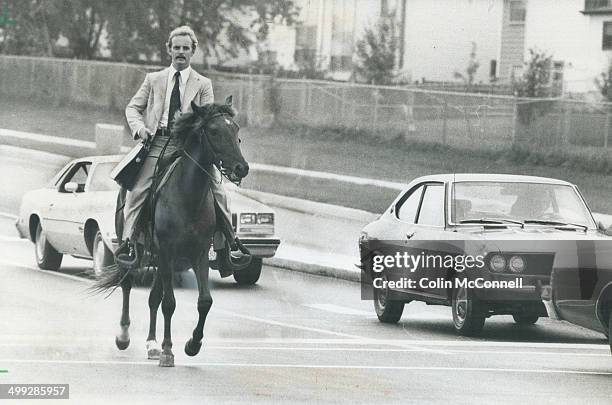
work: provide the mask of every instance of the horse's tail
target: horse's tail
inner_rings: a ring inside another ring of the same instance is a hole
[[[104,293],[110,290],[109,295],[117,288],[125,282],[132,281],[133,276],[131,267],[119,266],[115,264],[103,268],[103,275],[88,289],[95,293]]]

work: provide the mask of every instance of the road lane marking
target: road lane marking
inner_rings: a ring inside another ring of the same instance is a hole
[[[31,270],[49,275],[60,277],[83,283],[93,283],[94,280],[87,279],[80,277],[55,271],[44,270],[34,266],[25,264],[15,261],[3,259],[0,259],[0,264],[23,268]]]
[[[186,367],[223,367],[246,368],[282,368],[305,369],[338,369],[361,370],[418,371],[461,372],[485,372],[546,374],[567,374],[590,375],[603,375],[607,376],[612,375],[612,372],[606,372],[591,370],[549,369],[494,368],[480,367],[451,367],[405,366],[361,365],[356,365],[312,364],[293,364],[271,363],[226,363],[204,362],[187,362],[183,363],[177,363],[177,366]],[[34,359],[0,359],[0,363],[19,364],[33,364],[78,365],[86,364],[89,365],[142,365],[158,367],[158,362],[154,361],[129,361],[107,360],[56,360]]]
[[[18,218],[16,215],[9,213],[4,212],[0,212],[0,217],[3,217],[15,220]]]
[[[286,346],[282,347],[274,346],[227,346],[205,345],[204,350],[211,351],[217,350],[222,351],[287,351],[291,352],[295,351],[308,352],[354,352],[377,353],[409,353],[413,354],[416,351],[412,349],[407,349],[356,347],[306,347]],[[486,350],[461,350],[452,349],[440,354],[451,355],[455,354],[482,355],[493,355],[497,356],[502,355],[555,356],[582,357],[590,357],[611,358],[610,354],[606,353],[558,352],[560,351],[508,351]],[[34,342],[29,343],[0,343],[0,347],[28,347],[37,346],[41,343]],[[71,341],[71,343],[53,344],[53,347],[65,347],[74,348],[79,344]],[[187,336],[182,339],[175,337],[175,340],[187,340],[191,337]],[[101,341],[107,342],[109,338],[105,338]]]
[[[336,313],[340,314],[361,316],[372,317],[377,317],[373,312],[369,312],[332,304],[303,304],[303,306],[328,312]]]
[[[16,236],[10,236],[0,235],[0,242],[6,242],[10,243],[21,242],[29,242],[29,240],[28,239],[24,239]]]

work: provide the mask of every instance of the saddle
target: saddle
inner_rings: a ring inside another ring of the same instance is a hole
[[[124,267],[141,268],[145,266],[154,267],[157,263],[157,257],[153,247],[153,223],[155,203],[160,192],[167,183],[179,162],[184,158],[178,154],[164,167],[160,167],[155,176],[136,225],[136,234],[140,236],[134,241],[137,253],[135,263],[121,263]],[[231,254],[221,256],[217,255],[217,266],[221,276],[226,277],[232,275],[235,270],[241,270],[250,264],[250,252],[240,241],[236,240],[238,250],[244,255],[248,255],[248,261],[239,264],[234,262]],[[128,189],[122,187],[118,193],[115,216],[115,230],[120,245],[122,246],[122,238],[124,226],[124,219],[123,210]],[[229,242],[231,238],[223,226],[217,223],[217,230],[225,234],[226,251],[230,252],[232,248]],[[215,202],[215,211],[218,218],[224,218],[216,201]],[[121,246],[115,255],[120,252]],[[232,226],[231,223],[224,226]]]

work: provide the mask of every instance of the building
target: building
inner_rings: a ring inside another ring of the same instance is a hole
[[[606,71],[612,55],[612,0],[529,0],[527,6],[527,13],[525,39],[525,50],[532,48],[537,49],[553,56],[557,73],[562,75],[565,92],[581,93],[598,91],[595,82],[595,78],[600,76],[602,72]]]

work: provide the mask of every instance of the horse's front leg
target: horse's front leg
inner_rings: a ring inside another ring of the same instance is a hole
[[[160,355],[159,366],[164,367],[174,367],[174,356],[172,350],[171,327],[171,321],[176,305],[173,289],[173,267],[164,255],[160,254],[160,266],[158,270],[161,279],[163,290],[162,307],[162,311],[164,318],[164,338],[162,342],[162,352]]]
[[[160,358],[161,349],[156,339],[156,329],[157,313],[162,300],[163,295],[162,282],[158,272],[156,270],[148,301],[150,312],[150,317],[149,332],[146,343],[147,355],[148,359],[152,360],[156,360]]]
[[[202,346],[203,330],[207,315],[213,303],[208,284],[209,270],[208,256],[206,253],[195,266],[194,264],[194,273],[195,273],[198,286],[198,298],[197,307],[199,316],[197,324],[193,332],[192,338],[188,340],[185,346],[185,353],[190,356],[194,356],[199,353],[201,346]]]
[[[132,286],[132,279],[130,275],[128,275],[121,281],[122,297],[122,313],[120,323],[120,331],[116,336],[115,343],[119,350],[126,350],[130,343],[129,329],[130,323],[129,310],[129,306],[130,294]]]

